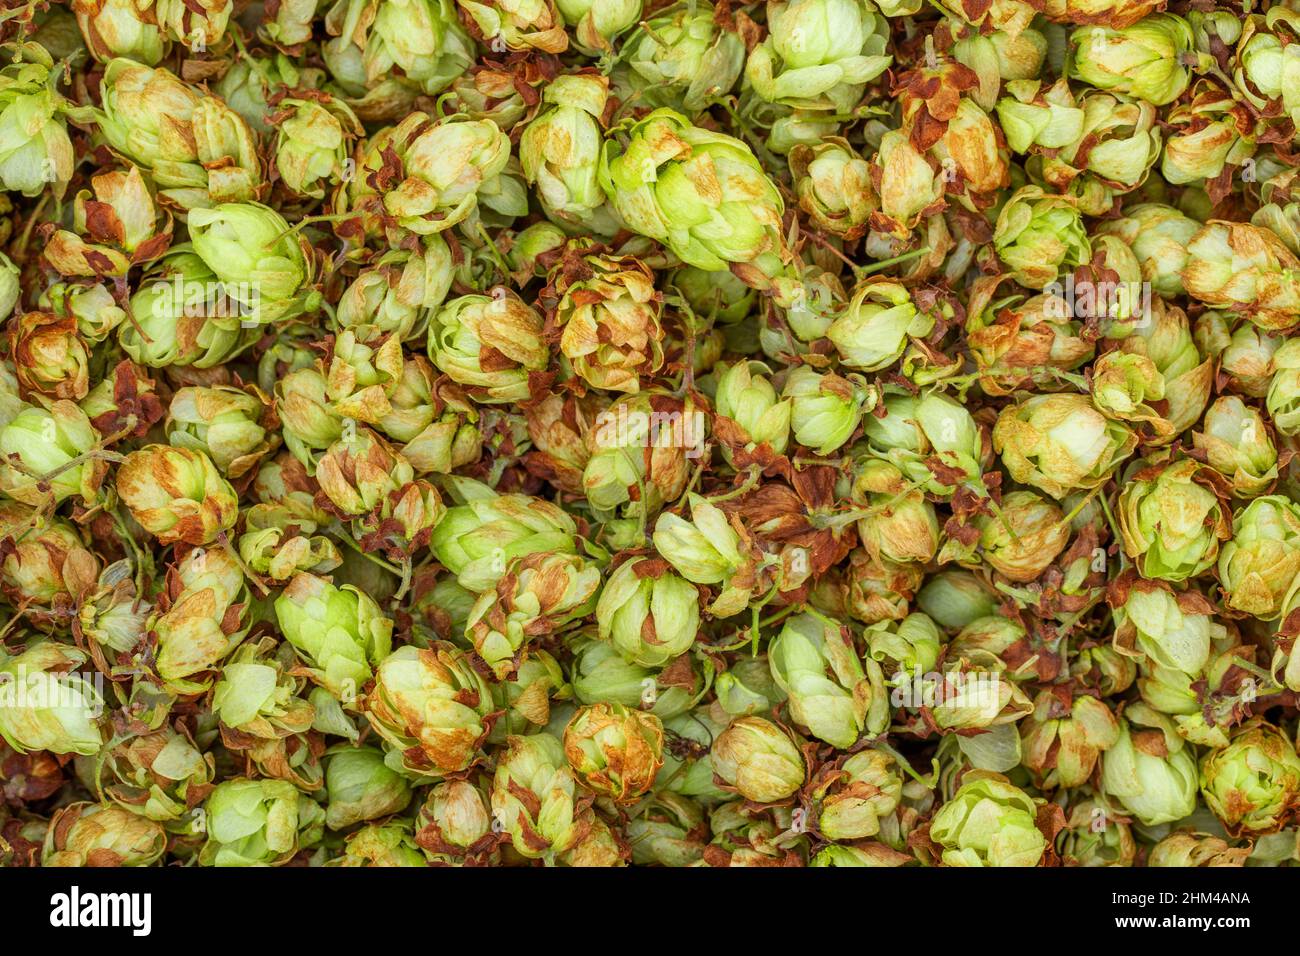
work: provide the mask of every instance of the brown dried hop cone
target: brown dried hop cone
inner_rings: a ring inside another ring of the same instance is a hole
[[[84,588],[92,584],[99,573],[99,561],[85,548],[82,538],[71,523],[59,517],[49,517],[16,502],[0,502],[0,589],[14,607],[24,609],[27,620],[38,626],[61,629],[67,626]]]
[[[47,239],[41,254],[46,262],[63,276],[116,278],[123,283],[130,268],[149,264],[165,252],[172,242],[172,216],[164,210],[160,211],[139,168],[129,163],[126,170],[102,172],[90,179],[93,192],[83,189],[75,196],[73,230],[54,229],[52,223],[41,227]]]
[[[499,681],[514,673],[532,643],[556,633],[570,623],[594,611],[601,582],[600,570],[577,555],[537,553],[523,556],[510,563],[494,590],[481,594],[470,612],[465,631],[478,653]]]
[[[162,445],[149,445],[128,455],[117,471],[116,482],[117,492],[136,520],[163,544],[182,542],[193,545],[207,545],[233,526],[238,516],[238,497],[205,452]]]
[[[167,836],[161,824],[120,807],[84,802],[63,807],[52,817],[42,853],[42,865],[81,867],[149,866],[161,858],[167,847]]]
[[[563,740],[565,755],[579,780],[598,795],[608,797],[619,803],[633,802],[648,790],[662,764],[663,728],[659,717],[613,704],[596,704],[578,710],[565,729]]]
[[[182,694],[200,693],[211,686],[213,674],[224,660],[242,641],[251,627],[250,594],[241,568],[233,555],[224,550],[195,548],[168,570],[164,592],[159,597],[155,613],[148,622],[148,631],[156,646],[154,657],[155,671],[169,689]]]
[[[383,550],[393,557],[408,559],[414,551],[426,546],[433,530],[446,511],[437,489],[424,480],[415,480],[412,466],[384,440],[368,429],[356,429],[353,437],[345,437],[331,445],[317,467],[316,478],[322,488],[316,502],[336,514],[351,519],[360,545],[367,551]]]
[[[26,312],[13,319],[10,341],[18,381],[26,398],[43,404],[62,399],[78,401],[85,397],[89,389],[89,350],[79,334],[77,319],[70,314],[61,316],[47,312]]]
[[[1247,317],[1266,332],[1289,329],[1300,323],[1300,259],[1269,229],[1238,222],[1210,221],[1200,230],[1188,245],[1188,262],[1181,275],[1188,294],[1200,301]]]
[[[481,787],[467,780],[453,780],[436,784],[429,789],[427,797],[416,818],[415,840],[428,856],[432,865],[490,865],[497,861],[498,836],[493,830],[493,822],[486,797]]]
[[[489,686],[472,665],[464,652],[449,644],[436,643],[427,648],[401,647],[385,658],[376,669],[374,684],[361,704],[371,725],[387,745],[389,765],[420,777],[438,779],[462,772],[479,759],[481,746],[497,716]]]
[[[634,257],[599,254],[591,244],[574,242],[566,249],[563,258],[552,271],[546,296],[554,296],[555,305],[549,316],[550,336],[557,336],[560,353],[571,362],[574,373],[594,387],[612,391],[635,392],[663,366],[662,295],[655,288],[653,269]]]

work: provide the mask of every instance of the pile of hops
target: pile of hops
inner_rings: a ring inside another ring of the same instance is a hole
[[[772,0],[766,3],[633,0],[3,0],[0,57],[0,863],[11,865],[1081,866],[1274,865],[1300,861],[1298,720],[1300,605],[1300,147],[1300,4],[1171,0]]]

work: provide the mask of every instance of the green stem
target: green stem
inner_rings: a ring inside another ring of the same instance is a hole
[[[918,249],[884,260],[879,260],[869,266],[853,266],[855,277],[860,280],[866,276],[894,265],[927,255],[931,252],[931,247],[927,245]]]
[[[487,232],[481,220],[476,218],[475,224],[478,235],[483,240],[485,251],[499,272],[498,277],[503,281],[508,280],[511,274],[509,267],[496,245]]]
[[[368,560],[392,574],[401,578],[403,574],[402,570],[378,557],[361,549],[341,525],[336,522],[335,537],[364,558]]]
[[[722,494],[711,496],[705,499],[712,504],[728,501],[746,494],[758,484],[761,471],[758,466],[751,466],[748,470],[748,476],[744,482],[730,491]]]

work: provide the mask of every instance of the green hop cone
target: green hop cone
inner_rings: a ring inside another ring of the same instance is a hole
[[[1060,696],[1044,691],[1035,700],[1034,711],[1024,722],[1020,730],[1024,752],[1023,764],[1041,778],[1047,787],[1079,787],[1091,777],[1101,753],[1115,745],[1119,736],[1118,722],[1106,703],[1087,695],[1076,695],[1067,705]]]
[[[996,516],[980,515],[974,521],[980,532],[978,543],[982,560],[1005,578],[1017,582],[1028,582],[1037,579],[1064,549],[1070,539],[1070,528],[1064,514],[1058,506],[1034,492],[1014,491],[1004,496]]]
[[[1078,196],[1081,200],[1080,211],[1088,215],[1098,215],[1109,211],[1117,194],[1126,193],[1141,185],[1161,152],[1162,139],[1156,107],[1148,102],[1135,102],[1105,93],[1087,93],[1079,100],[1080,127],[1073,140],[1060,150],[1031,157],[1026,168],[1057,190]]]
[[[424,867],[428,865],[426,858],[415,840],[411,822],[402,818],[395,818],[387,822],[367,824],[347,836],[343,855],[329,860],[325,866],[376,867]]]
[[[1129,26],[1117,29],[1104,26],[1082,26],[1074,28],[1069,37],[1071,57],[1070,74],[1072,78],[1104,90],[1129,95],[1161,107],[1176,100],[1188,86],[1191,76],[1183,56],[1192,51],[1194,40],[1191,28],[1186,20],[1173,14],[1155,13]]]
[[[1193,85],[1191,99],[1172,107],[1167,118],[1170,134],[1165,145],[1160,172],[1167,182],[1177,185],[1215,179],[1224,173],[1227,166],[1240,167],[1256,149],[1253,139],[1242,135],[1236,114],[1238,107],[1237,101],[1212,81],[1202,80]]]
[[[1173,207],[1158,203],[1140,203],[1126,206],[1122,218],[1104,221],[1098,227],[1099,234],[1119,236],[1131,247],[1140,264],[1143,280],[1151,283],[1153,291],[1167,299],[1183,294],[1182,272],[1187,261],[1189,243],[1200,228],[1200,224]]]
[[[435,366],[464,388],[475,401],[487,403],[522,402],[530,396],[532,374],[544,371],[549,365],[550,351],[543,337],[543,319],[515,293],[497,287],[491,295],[466,295],[448,300],[429,320],[428,355]]]
[[[1266,833],[1276,830],[1291,820],[1300,801],[1300,760],[1290,740],[1276,728],[1256,720],[1236,730],[1226,747],[1207,751],[1200,761],[1200,788],[1207,805],[1232,833]]]
[[[435,309],[445,301],[453,281],[454,273],[450,247],[440,234],[423,238],[418,251],[389,250],[360,272],[344,292],[338,304],[335,319],[340,327],[354,330],[363,341],[369,342],[392,332],[403,342],[424,334],[430,310]]]
[[[294,661],[291,648],[267,636],[257,642],[245,643],[235,650],[222,668],[221,675],[213,686],[212,710],[225,726],[253,737],[275,739],[308,730],[315,719],[315,710],[311,703],[298,696],[304,681],[291,671]]]
[[[767,655],[737,661],[715,678],[714,687],[718,706],[726,715],[737,716],[768,713],[786,699],[786,694],[773,677]]]
[[[1170,719],[1141,703],[1129,706],[1121,718],[1119,739],[1102,757],[1101,781],[1104,793],[1118,802],[1136,819],[1149,826],[1180,820],[1195,810],[1197,786],[1196,762],[1192,747],[1177,734]]]
[[[730,366],[720,363],[713,370],[718,376],[717,390],[715,398],[717,414],[733,421],[743,430],[746,450],[751,450],[761,444],[767,444],[775,454],[784,454],[788,441],[792,411],[790,399],[779,400],[775,389],[766,374],[769,370],[759,362],[738,362]],[[724,450],[724,455],[735,456],[728,445]]]
[[[493,589],[482,593],[471,610],[465,631],[479,656],[500,681],[516,671],[522,659],[526,659],[532,643],[555,633],[594,610],[601,581],[600,571],[579,556],[567,554],[532,553],[513,560]]]
[[[1270,621],[1281,615],[1284,604],[1300,571],[1300,508],[1288,498],[1278,495],[1257,497],[1233,516],[1231,537],[1222,547],[1218,561],[1218,575],[1223,586],[1225,603],[1228,608]]]
[[[323,199],[328,190],[344,181],[350,156],[350,144],[361,133],[361,126],[354,114],[344,103],[331,99],[314,100],[287,98],[278,103],[276,135],[272,162],[282,182],[292,193],[311,199]]]
[[[201,832],[205,822],[200,806],[204,797],[210,792],[215,770],[213,755],[202,753],[187,734],[165,726],[162,730],[123,739],[103,749],[102,757],[78,763],[78,774],[100,798],[146,818],[165,824],[170,832],[192,834]]]
[[[1013,278],[1022,285],[1041,290],[1056,282],[1062,271],[1082,265],[1091,258],[1091,248],[1076,202],[1069,197],[1048,194],[1036,186],[1025,186],[1010,197],[999,212],[994,232],[993,243],[999,259]]]
[[[883,73],[893,61],[887,51],[888,21],[868,0],[781,0],[768,5],[768,37],[751,51],[746,67],[746,79],[762,99],[795,107],[848,111],[860,100],[865,84]]]
[[[386,765],[382,751],[369,747],[353,747],[344,745],[327,754],[325,780],[327,798],[325,824],[330,830],[341,831],[359,822],[379,819],[404,810],[412,798],[411,786],[403,776]]]
[[[60,518],[46,518],[34,510],[13,502],[0,503],[0,540],[5,540],[7,553],[0,561],[0,590],[17,607],[24,607],[30,621],[43,628],[63,626],[66,606],[74,601],[73,588],[79,591],[99,574],[99,563],[85,547],[73,524]]]
[[[828,455],[845,444],[857,429],[865,414],[875,407],[879,394],[869,387],[859,375],[848,378],[829,372],[822,374],[809,366],[801,365],[791,370],[786,378],[781,397],[790,402],[790,423],[795,441],[822,455]]]
[[[349,204],[360,216],[366,232],[382,234],[385,228],[397,228],[397,235],[408,233],[424,236],[439,233],[480,213],[480,207],[511,217],[527,212],[527,199],[522,182],[510,175],[511,144],[505,133],[490,120],[473,120],[461,114],[435,120],[426,113],[414,112],[395,127],[386,128],[370,138],[353,179],[347,184]],[[392,155],[401,163],[402,178],[377,175],[391,162]]]
[[[246,203],[265,191],[256,137],[245,119],[217,96],[201,94],[163,67],[153,69],[125,58],[115,58],[106,65],[102,86],[102,109],[94,115],[101,140],[146,170],[167,198],[190,212],[205,211],[215,203]]]
[[[572,848],[583,836],[578,821],[577,790],[573,771],[565,757],[564,748],[559,739],[543,731],[534,735],[508,737],[505,751],[498,760],[491,790],[492,813],[518,853],[527,858],[553,861],[556,855]]]
[[[605,77],[583,74],[560,76],[546,86],[542,96],[548,107],[525,127],[520,140],[519,155],[525,179],[536,188],[543,207],[551,218],[570,228],[605,233],[618,228],[608,215],[596,215],[606,202],[597,177],[603,137],[601,124],[608,98],[608,81]]]
[[[0,184],[6,190],[34,197],[51,185],[56,194],[61,195],[72,175],[75,163],[74,151],[66,128],[64,115],[71,105],[57,90],[63,70],[56,66],[48,51],[37,43],[25,43],[17,50],[13,62],[0,70],[0,129],[5,130],[6,136],[0,143]]]
[[[233,526],[238,516],[238,496],[204,451],[161,445],[149,445],[130,454],[117,470],[116,491],[136,520],[162,543],[182,542],[200,546],[208,544]]]
[[[1265,393],[1265,405],[1274,426],[1281,434],[1291,436],[1300,432],[1300,346],[1295,345],[1293,340],[1282,341],[1272,353],[1266,367],[1273,372]],[[1269,338],[1270,344],[1278,340]],[[1253,358],[1258,359],[1263,357],[1257,354]]]
[[[475,46],[458,19],[454,0],[382,0],[378,3],[361,0],[337,0],[327,7],[308,3],[281,4],[274,18],[263,27],[279,45],[292,46],[311,39],[313,20],[319,8],[325,10],[324,27],[331,38],[321,45],[322,58],[360,118],[367,121],[390,121],[407,113],[420,93],[435,96],[474,63]]]
[[[581,703],[590,704],[603,702],[645,707],[661,719],[668,720],[689,711],[699,694],[699,687],[666,682],[681,674],[658,671],[627,661],[614,646],[597,640],[581,648],[576,658],[572,676],[574,697]],[[697,678],[691,671],[692,684]]]
[[[96,754],[103,743],[98,721],[103,709],[103,698],[96,686],[72,669],[86,662],[87,654],[75,648],[47,641],[35,644],[12,656],[0,652],[0,738],[19,754],[35,751],[48,751],[55,754]]]
[[[465,862],[492,858],[498,839],[494,832],[487,798],[478,786],[466,780],[453,780],[437,784],[430,788],[427,796],[416,817],[415,840],[432,862],[456,865]]]
[[[1108,420],[1082,395],[1063,393],[1032,396],[1019,405],[1010,405],[1000,414],[992,434],[993,446],[1013,479],[1039,488],[1059,499],[1072,490],[1093,488],[1105,482],[1124,459],[1131,455],[1138,443],[1138,436],[1121,423]]]
[[[274,210],[256,203],[224,203],[209,209],[196,209],[190,213],[189,224],[194,251],[214,273],[222,285],[224,294],[239,304],[241,321],[257,325],[284,321],[315,310],[321,302],[320,293],[314,288],[315,262],[311,246],[300,234],[291,231],[288,222]]]
[[[754,574],[753,559],[748,552],[748,544],[721,509],[693,493],[688,497],[692,516],[690,522],[674,513],[662,513],[656,522],[652,538],[655,548],[688,582],[704,585],[721,585],[721,591],[707,609],[716,617],[727,617],[746,608],[754,586],[751,580]]]
[[[208,796],[205,805],[207,840],[199,855],[200,863],[211,867],[277,865],[285,862],[301,849],[310,847],[318,841],[322,832],[325,811],[310,798],[302,794],[289,782],[278,780],[231,779],[217,785]]]
[[[1169,835],[1152,847],[1147,858],[1147,865],[1151,867],[1197,867],[1242,866],[1250,854],[1250,846],[1234,848],[1224,839],[1208,834],[1179,831]]]
[[[1137,470],[1125,482],[1119,498],[1117,514],[1125,552],[1134,559],[1143,576],[1178,582],[1199,574],[1215,564],[1221,542],[1229,537],[1229,511],[1216,484],[1213,471],[1192,459],[1175,459],[1164,463],[1139,464]]]
[[[660,667],[689,650],[699,629],[699,594],[695,586],[651,558],[634,558],[618,566],[605,582],[595,609],[599,637],[612,643],[628,660],[646,667]]]
[[[252,572],[278,582],[286,582],[300,572],[324,574],[338,568],[343,559],[338,547],[330,538],[316,532],[326,517],[319,512],[303,514],[292,509],[271,504],[257,504],[245,510],[246,531],[238,540],[238,554]]]
[[[1046,840],[1037,825],[1038,807],[1035,801],[1000,775],[984,771],[974,771],[964,776],[962,785],[935,815],[930,827],[930,838],[942,848],[942,861],[949,866],[1031,867],[1038,865],[1047,847]]]
[[[870,658],[890,672],[889,676],[897,678],[899,672],[910,674],[930,672],[938,662],[943,643],[942,637],[934,621],[924,612],[907,613],[899,622],[887,621],[877,622],[866,629],[865,637]]]
[[[715,740],[711,749],[712,764],[717,777],[747,799],[759,803],[774,803],[793,795],[804,783],[806,771],[803,755],[787,733],[770,721],[755,715],[735,719]]]
[[[161,858],[167,848],[167,835],[159,823],[116,806],[82,802],[68,805],[57,811],[50,821],[41,855],[41,865],[45,867],[116,867],[150,866]]]
[[[679,794],[669,793],[656,793],[646,811],[629,822],[626,831],[632,854],[632,862],[637,865],[690,866],[702,859],[704,850],[703,835],[708,831],[703,811],[697,802]]]
[[[173,396],[166,424],[169,442],[174,446],[206,453],[221,472],[232,479],[238,479],[258,465],[275,447],[274,434],[262,423],[271,403],[252,386],[242,389],[225,386],[212,388],[188,387],[177,390]]]
[[[612,40],[640,21],[643,7],[642,0],[614,0],[608,3],[597,0],[556,0],[556,5],[568,26],[573,28],[574,46],[589,57],[612,50]]]
[[[1157,664],[1189,674],[1199,674],[1209,662],[1212,644],[1226,636],[1226,628],[1215,620],[1213,605],[1195,590],[1176,592],[1167,585],[1139,578],[1126,580],[1116,586],[1114,599],[1115,647],[1125,653],[1144,655]]]
[[[324,579],[308,573],[298,573],[274,602],[275,615],[282,633],[306,661],[312,678],[346,703],[353,701],[373,674],[372,668],[390,655],[393,622],[384,615],[371,597],[352,585],[336,586]]]
[[[720,21],[711,3],[676,3],[646,21],[646,30],[628,35],[622,52],[632,75],[633,86],[653,105],[671,107],[693,116],[714,100],[725,96],[732,91],[742,70],[745,58],[745,43],[737,31]]]
[[[162,59],[169,45],[163,28],[156,20],[150,7],[140,8],[131,0],[110,0],[108,2],[80,7],[73,11],[82,36],[86,38],[86,46],[95,59],[102,62],[121,56],[152,66]]]
[[[869,458],[860,461],[854,483],[854,500],[868,506],[856,526],[859,538],[865,550],[876,561],[883,559],[895,562],[927,562],[934,557],[940,546],[940,530],[934,505],[927,499],[922,491],[909,489],[900,470],[895,466],[879,459]]]
[[[1252,498],[1268,490],[1278,478],[1278,451],[1271,436],[1269,427],[1261,414],[1234,395],[1226,395],[1217,399],[1205,413],[1201,431],[1193,433],[1194,447],[1204,452],[1209,465],[1229,482],[1233,496],[1237,498]]]
[[[624,223],[636,233],[661,241],[686,263],[710,271],[730,269],[749,285],[765,289],[783,269],[784,243],[781,228],[783,205],[780,195],[747,145],[739,139],[693,126],[685,116],[662,108],[641,119],[619,126],[606,141],[599,167],[600,184]]]
[[[879,371],[892,365],[902,356],[910,340],[924,338],[934,327],[934,316],[918,312],[907,290],[901,284],[888,280],[876,279],[867,281],[857,289],[843,314],[832,323],[826,333],[846,366],[866,372]]]
[[[936,388],[917,398],[910,395],[890,395],[885,402],[885,415],[870,414],[862,422],[868,446],[872,453],[894,464],[911,480],[938,497],[950,497],[961,484],[979,488],[987,461],[987,440],[969,410]]]
[[[563,330],[559,339],[560,352],[572,365],[573,371],[588,383],[600,389],[636,393],[663,366],[662,296],[655,291],[655,273],[645,262],[634,257],[587,254],[577,258],[572,255],[582,248],[582,240],[574,240],[566,251],[570,253],[548,277],[558,300],[554,320]]]
[[[187,243],[173,248],[149,269],[129,303],[134,322],[124,322],[118,326],[118,340],[124,352],[137,363],[152,368],[164,368],[172,365],[208,369],[232,359],[254,343],[258,330],[240,326],[246,307],[225,289],[217,275]]]
[[[246,636],[253,622],[249,610],[250,597],[242,570],[233,556],[224,550],[195,548],[189,551],[167,582],[167,605],[160,605],[147,626],[158,641],[154,664],[158,675],[170,689],[183,693],[197,693],[211,686],[213,673]]]
[[[373,728],[388,745],[388,764],[417,777],[437,779],[466,770],[478,757],[480,746],[490,732],[494,711],[491,691],[487,683],[474,669],[464,652],[447,643],[436,643],[425,649],[406,645],[386,657],[375,670],[375,683],[361,704]]]
[[[1082,866],[1132,866],[1138,848],[1129,824],[1118,818],[1101,799],[1088,798],[1071,805],[1067,813],[1065,829],[1057,837],[1057,848],[1065,865]],[[1155,865],[1149,858],[1148,865]]]
[[[814,783],[814,793],[820,804],[817,826],[822,835],[833,841],[846,841],[870,838],[880,833],[882,823],[894,814],[901,800],[904,779],[895,759],[884,751],[868,749],[852,754],[837,765],[820,772]]]
[[[1271,230],[1246,223],[1211,220],[1188,243],[1188,259],[1182,273],[1183,284],[1189,295],[1211,307],[1224,309],[1247,317],[1264,331],[1280,331],[1294,326],[1300,311],[1300,260]]]
[[[773,679],[788,696],[791,717],[815,736],[841,749],[851,747],[864,731],[873,734],[883,732],[889,718],[883,674],[874,659],[863,663],[847,630],[809,612],[786,619],[778,636],[773,638],[768,651]]]
[[[478,594],[493,589],[513,559],[535,553],[575,553],[577,526],[569,514],[551,503],[519,494],[497,494],[486,486],[476,482],[461,480],[455,484],[465,501],[450,508],[435,528],[430,541],[430,548],[441,563],[456,576],[462,586]]]
[[[100,435],[84,412],[70,401],[62,400],[51,403],[49,408],[25,407],[0,428],[0,488],[9,498],[33,506],[56,504],[77,494],[88,507],[95,501],[107,469],[106,463],[89,455],[99,443]]]
[[[831,137],[814,146],[797,145],[790,153],[791,169],[800,206],[819,228],[848,239],[858,238],[866,232],[873,210],[873,196],[870,165],[847,141],[837,137]],[[927,163],[925,173],[931,173]]]

